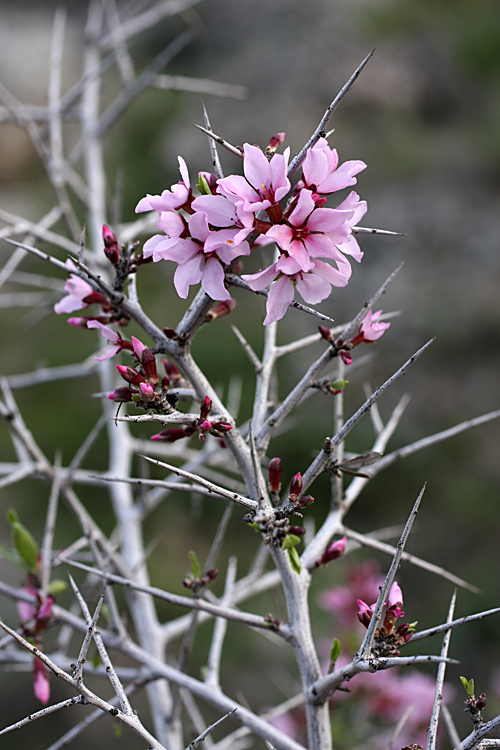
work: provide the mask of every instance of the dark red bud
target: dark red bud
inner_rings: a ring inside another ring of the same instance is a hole
[[[217,577],[218,573],[218,569],[212,569],[207,571],[204,575],[208,580],[208,581],[212,581]]]
[[[205,397],[201,404],[200,409],[200,418],[205,421],[210,413],[212,407],[212,403],[208,396],[205,396]]]
[[[113,232],[105,225],[103,225],[102,233],[104,244],[104,251],[106,256],[111,263],[115,266],[120,260],[120,253],[117,239]]]
[[[236,303],[233,299],[229,298],[229,299],[223,301],[213,308],[209,310],[206,316],[206,321],[211,322],[223,316],[228,314],[234,310]]]
[[[168,339],[175,340],[179,339],[178,338],[178,334],[174,329],[168,328],[163,328],[163,331]]]
[[[485,708],[486,704],[486,694],[482,693],[478,698],[476,701],[476,708],[477,710],[481,710]]]
[[[163,442],[174,442],[180,439],[182,439],[189,436],[186,433],[184,428],[170,428],[152,436],[150,439],[154,441]]]
[[[290,499],[297,498],[301,491],[303,486],[303,480],[299,471],[292,479],[290,485]]]
[[[149,348],[145,348],[141,353],[140,358],[141,363],[145,373],[145,375],[150,384],[155,386],[159,384],[159,380],[157,372],[155,356],[154,355]]]
[[[131,388],[125,387],[119,387],[109,394],[107,398],[119,402],[130,402],[133,400],[133,396],[137,395],[137,391]]]
[[[288,533],[293,535],[300,536],[305,535],[306,531],[303,527],[293,526],[289,526],[287,530]]]
[[[319,324],[318,328],[320,335],[321,333],[322,338],[326,340],[327,342],[332,343],[334,339],[330,329],[325,326]]]
[[[212,425],[211,434],[217,437],[221,437],[223,434],[228,432],[233,429],[231,425],[224,421],[219,421],[217,422],[213,422]]]
[[[352,363],[352,358],[348,351],[344,349],[341,349],[338,353],[343,362],[347,365],[353,364]]]
[[[302,508],[306,507],[310,504],[314,503],[314,499],[311,495],[307,495],[302,497],[296,501],[298,506]]]
[[[279,493],[281,489],[281,480],[282,476],[281,459],[277,457],[270,460],[268,465],[268,469],[269,485],[270,491],[274,493]]]
[[[183,578],[182,585],[185,587],[191,589],[193,588],[193,582],[191,579],[187,578],[185,578],[184,580]]]
[[[169,387],[170,383],[170,378],[166,375],[162,378],[161,385],[162,390],[167,391]]]
[[[171,362],[167,359],[163,359],[162,361],[167,375],[170,379],[172,385],[176,385],[182,380],[180,372],[176,366]]]

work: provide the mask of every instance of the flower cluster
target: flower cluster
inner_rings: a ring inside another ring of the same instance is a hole
[[[207,395],[202,402],[200,408],[200,417],[193,424],[189,424],[179,428],[169,428],[151,437],[151,440],[159,442],[174,442],[180,439],[185,438],[197,433],[200,441],[204,442],[208,433],[221,440],[225,434],[233,428],[227,421],[223,420],[210,421],[208,418],[213,404]]]
[[[284,132],[272,137],[266,152],[248,143],[242,149],[243,175],[233,175],[219,179],[213,174],[200,173],[198,185],[201,195],[194,198],[186,162],[179,156],[181,181],[159,195],[148,195],[137,204],[136,212],[156,210],[159,215],[157,226],[164,233],[153,236],[144,244],[143,256],[154,261],[170,260],[178,264],[174,276],[174,285],[180,297],[186,298],[191,285],[201,283],[203,290],[215,300],[227,300],[230,296],[226,287],[226,270],[234,271],[237,260],[251,253],[251,240],[260,246],[275,242],[279,258],[255,274],[245,274],[241,277],[253,291],[261,291],[269,287],[265,325],[281,319],[294,299],[295,288],[307,303],[316,304],[328,297],[333,286],[345,287],[352,273],[346,254],[360,261],[363,255],[351,230],[366,212],[366,205],[353,190],[335,209],[324,206],[329,194],[356,184],[356,175],[367,166],[361,161],[348,161],[341,165],[336,150],[330,148],[325,138],[321,138],[308,150],[302,165],[302,177],[293,189],[288,176],[289,147],[280,155],[275,149],[283,140]]]
[[[403,597],[401,589],[397,583],[393,583],[389,593],[384,619],[380,627],[376,629],[374,651],[377,656],[384,656],[399,655],[399,648],[410,640],[415,629],[417,623],[407,623],[396,626],[397,618],[404,617],[403,604]],[[358,598],[358,619],[367,629],[374,613],[375,604],[369,606],[362,600]]]

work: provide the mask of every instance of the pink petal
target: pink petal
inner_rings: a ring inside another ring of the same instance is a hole
[[[289,306],[293,302],[294,296],[294,286],[292,280],[287,276],[283,276],[273,283],[269,291],[266,307],[267,314],[263,324],[268,325],[283,318]]]

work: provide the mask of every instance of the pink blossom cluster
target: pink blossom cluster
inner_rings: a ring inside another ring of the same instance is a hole
[[[253,291],[268,289],[266,325],[281,319],[294,299],[295,288],[307,304],[316,304],[328,297],[333,286],[345,287],[352,273],[346,254],[359,262],[363,255],[351,230],[367,211],[366,203],[353,191],[335,208],[324,207],[329,195],[354,185],[358,173],[367,166],[361,161],[348,161],[340,165],[336,150],[330,148],[325,138],[321,138],[308,150],[302,165],[302,176],[293,189],[288,176],[289,147],[281,154],[274,152],[285,134],[281,133],[272,138],[265,155],[260,148],[246,143],[242,149],[243,175],[233,175],[219,179],[213,174],[200,173],[198,185],[202,194],[194,198],[186,162],[179,156],[181,181],[159,195],[148,195],[137,204],[136,212],[156,210],[159,215],[157,226],[162,232],[145,241],[143,257],[176,262],[174,284],[179,297],[186,298],[190,287],[201,282],[203,290],[215,300],[226,300],[230,296],[225,284],[226,270],[234,271],[239,259],[250,254],[252,239],[258,247],[275,242],[279,256],[269,265],[254,274],[245,274],[241,277]]]

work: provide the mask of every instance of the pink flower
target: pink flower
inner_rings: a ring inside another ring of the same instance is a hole
[[[90,303],[85,301],[86,298],[94,294],[94,290],[90,284],[76,275],[70,273],[70,277],[66,282],[64,288],[68,294],[54,305],[54,310],[57,314],[68,313],[87,307]],[[72,261],[68,259],[65,265],[71,270],[77,270]]]
[[[340,539],[334,542],[330,543],[325,551],[322,556],[315,561],[315,567],[323,567],[333,560],[340,558],[344,554],[347,540],[346,535]]]
[[[294,299],[294,292],[295,288],[306,302],[310,304],[316,304],[329,296],[332,286],[341,287],[346,285],[351,275],[351,266],[342,255],[337,262],[338,269],[335,269],[325,262],[317,260],[311,260],[311,266],[307,272],[303,271],[299,262],[294,258],[283,255],[278,261],[266,269],[255,274],[241,276],[254,291],[261,291],[271,283],[266,306],[267,312],[264,325],[280,320],[285,314],[287,309]]]
[[[19,616],[23,624],[35,619],[38,609],[38,604],[36,604],[19,600],[16,605]],[[37,592],[35,589],[28,586],[23,586],[21,591],[28,593],[36,597],[38,596]]]
[[[94,359],[98,361],[103,361],[111,358],[123,349],[131,350],[132,346],[130,342],[123,340],[119,333],[115,332],[109,327],[104,325],[96,320],[89,320],[86,327],[89,329],[98,329],[109,345],[109,349],[105,353],[100,356],[94,356]]]
[[[302,166],[305,185],[315,193],[328,194],[356,184],[355,175],[366,168],[366,164],[358,160],[345,162],[339,168],[338,164],[339,159],[336,149],[330,149],[327,140],[321,137],[312,148],[308,150]]]
[[[186,163],[183,158],[179,156],[178,158],[180,174],[183,180],[171,186],[171,190],[164,190],[161,195],[148,195],[144,198],[140,200],[135,209],[136,213],[154,210],[160,212],[173,211],[185,205],[189,200],[191,193],[189,174]]]
[[[33,685],[35,697],[44,705],[46,705],[50,698],[50,686],[48,678],[48,672],[46,667],[39,659],[35,658],[33,662]]]
[[[244,155],[243,164],[244,177],[239,175],[232,175],[218,181],[220,191],[232,200],[241,200],[245,211],[255,212],[270,208],[280,201],[290,190],[290,182],[287,176],[288,161],[290,152],[288,147],[283,154],[274,154],[269,161],[259,148],[246,143],[243,148]]]
[[[311,258],[323,257],[333,260],[338,260],[342,258],[341,253],[336,249],[336,244],[347,242],[350,230],[348,222],[355,215],[353,210],[346,211],[326,208],[316,208],[310,190],[302,189],[299,194],[296,204],[288,219],[287,223],[271,226],[265,237],[274,239],[280,248],[298,261],[301,265],[302,270],[308,271],[312,267]]]
[[[374,341],[380,338],[386,330],[390,327],[390,323],[384,323],[379,321],[382,314],[382,309],[374,313],[370,310],[369,310],[364,319],[360,327],[360,335],[362,336],[362,340],[369,343]]]

